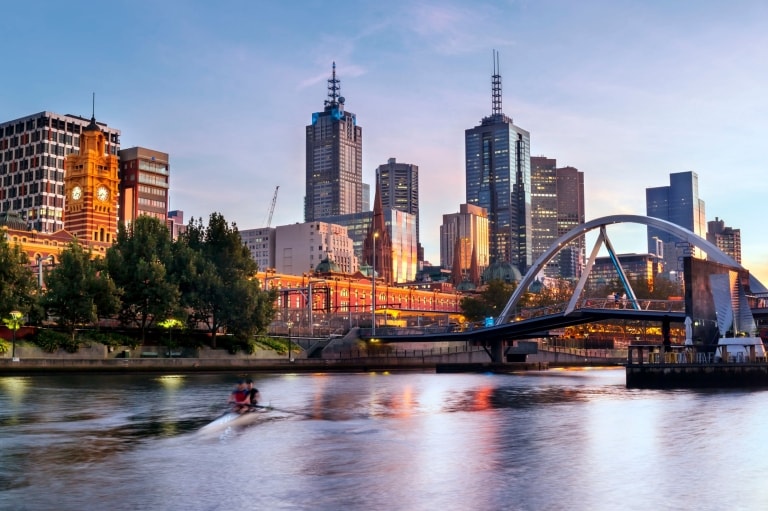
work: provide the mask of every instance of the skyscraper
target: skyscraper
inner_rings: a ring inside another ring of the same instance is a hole
[[[647,216],[666,220],[689,230],[705,239],[706,233],[705,228],[706,224],[705,203],[698,196],[698,177],[696,172],[689,172],[670,173],[670,186],[646,188],[646,204]],[[664,272],[676,271],[679,275],[683,270],[682,262],[684,256],[702,257],[700,249],[691,246],[673,235],[649,226],[647,230],[648,251],[653,254],[658,253],[659,244],[663,245]]]
[[[572,167],[557,168],[556,159],[541,157],[531,157],[532,253],[534,261],[555,243],[557,239],[577,225],[585,221],[584,208],[584,190],[583,173]],[[547,265],[543,271],[547,277],[579,278],[584,263],[585,251],[584,238],[580,237],[561,250]]]
[[[0,212],[16,212],[26,219],[31,227],[41,233],[52,233],[64,229],[64,181],[65,173],[64,160],[65,156],[79,153],[81,132],[90,125],[90,119],[44,111],[0,124],[0,202]],[[116,156],[120,147],[120,131],[98,122],[99,128],[105,135],[104,155]]]
[[[578,225],[585,223],[584,178],[584,173],[573,167],[556,168],[557,190],[557,232],[558,238],[571,230]],[[567,278],[580,278],[585,262],[585,238],[581,236],[569,243],[559,254],[560,264],[560,277]]]
[[[512,118],[502,113],[501,84],[498,62],[498,54],[494,51],[494,73],[492,77],[492,115],[482,119],[481,124],[465,131],[466,177],[466,202],[487,209],[490,229],[490,262],[508,262],[516,266],[521,272],[525,272],[532,263],[531,233],[532,229],[531,214],[530,133],[514,124]]]
[[[323,217],[361,212],[363,203],[362,164],[362,128],[357,126],[355,114],[345,111],[345,98],[339,95],[340,88],[339,81],[336,77],[336,66],[334,61],[332,75],[328,82],[328,97],[322,112],[313,113],[311,125],[306,127],[306,174],[305,221],[311,221]]]
[[[381,197],[383,209],[390,208],[412,214],[416,219],[416,236],[420,254],[423,252],[420,245],[419,232],[419,197],[418,166],[406,163],[397,163],[396,158],[389,158],[387,163],[379,166],[376,170],[376,177],[381,187]]]

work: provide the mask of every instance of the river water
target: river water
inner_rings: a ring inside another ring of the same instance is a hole
[[[255,415],[248,425],[228,427],[204,434],[199,430],[218,416],[237,375],[68,375],[0,378],[0,509],[7,510],[499,510],[735,510],[768,509],[766,429],[768,425],[768,391],[665,391],[625,389],[623,370],[613,370],[551,371],[513,375],[477,375],[420,373],[253,375],[265,403],[276,409]]]

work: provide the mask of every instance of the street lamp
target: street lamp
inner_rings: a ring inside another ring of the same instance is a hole
[[[293,321],[289,321],[287,322],[288,330],[288,358],[289,362],[292,361],[291,354],[291,347],[292,349],[291,343],[292,333],[291,329],[293,325]]]
[[[376,323],[376,240],[379,235],[378,231],[374,231],[373,236],[373,248],[372,281],[372,337],[375,337]]]
[[[12,334],[12,359],[14,362],[18,360],[15,355],[15,351],[16,331],[21,327],[23,314],[21,311],[14,310],[9,313],[11,318],[3,319],[3,321],[10,330],[11,330]]]

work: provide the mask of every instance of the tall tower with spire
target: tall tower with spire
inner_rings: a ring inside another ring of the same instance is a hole
[[[382,278],[385,284],[393,284],[393,252],[392,243],[383,208],[379,181],[377,179],[376,186],[374,205],[371,225],[363,244],[363,258],[366,264],[371,265],[378,278]]]
[[[466,181],[466,203],[486,208],[489,220],[490,262],[514,264],[523,273],[532,265],[532,245],[530,147],[530,133],[514,124],[512,118],[503,113],[501,81],[498,52],[493,51],[492,98],[492,115],[483,118],[478,126],[465,131]]]
[[[117,229],[117,207],[119,179],[118,174],[118,157],[105,151],[106,136],[92,115],[90,124],[81,132],[79,152],[68,155],[64,162],[65,171],[64,186],[65,191],[64,224],[65,229],[89,246],[97,253],[103,254],[114,241]]]
[[[313,113],[311,125],[306,126],[306,191],[304,209],[305,221],[310,222],[320,218],[362,212],[362,128],[357,125],[355,114],[345,111],[345,98],[340,95],[340,83],[336,75],[336,65],[334,61],[331,77],[328,81],[328,95],[322,112]]]

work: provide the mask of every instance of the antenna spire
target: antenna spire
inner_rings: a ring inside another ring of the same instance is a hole
[[[492,86],[492,111],[493,115],[498,115],[502,114],[502,98],[501,79],[499,61],[499,54],[494,48],[493,53],[493,65]]]
[[[339,86],[340,81],[336,77],[336,64],[334,60],[332,67],[332,77],[328,81],[328,100],[326,100],[326,105],[334,106],[338,104],[340,85]]]

